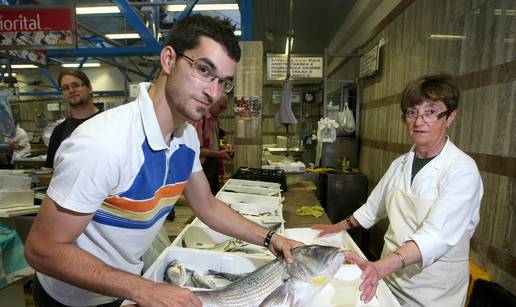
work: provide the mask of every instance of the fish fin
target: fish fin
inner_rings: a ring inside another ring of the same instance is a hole
[[[259,307],[286,306],[284,307],[292,306],[294,301],[294,294],[291,290],[291,283],[287,281],[273,291],[260,303]]]

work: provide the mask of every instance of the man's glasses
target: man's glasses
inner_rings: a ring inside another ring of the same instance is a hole
[[[435,122],[441,118],[450,114],[449,110],[444,111],[439,113],[437,110],[429,109],[425,110],[421,113],[419,113],[419,111],[415,109],[407,109],[407,111],[403,114],[402,115],[402,119],[407,121],[408,122],[415,122],[420,115],[425,123],[431,123]]]
[[[83,86],[85,86],[85,84],[81,82],[80,83],[74,82],[73,83],[67,84],[61,86],[61,91],[64,92],[77,89]]]
[[[229,80],[220,78],[213,73],[209,66],[199,62],[181,53],[177,52],[176,53],[186,59],[191,64],[192,70],[192,76],[200,80],[207,82],[211,82],[216,79],[218,79],[218,84],[225,93],[231,92],[234,86]]]

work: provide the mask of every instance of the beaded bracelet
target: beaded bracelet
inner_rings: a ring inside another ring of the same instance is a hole
[[[272,230],[270,231],[269,231],[264,240],[264,241],[263,245],[268,248],[269,248],[269,245],[270,247],[272,237],[275,233],[276,232]]]

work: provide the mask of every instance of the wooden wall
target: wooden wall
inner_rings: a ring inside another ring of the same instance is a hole
[[[462,90],[462,96],[456,121],[449,131],[449,136],[456,145],[475,159],[481,172],[485,192],[481,208],[481,219],[472,240],[471,259],[490,274],[494,280],[512,292],[516,293],[516,185],[516,8],[514,0],[409,0],[400,2],[397,8],[380,23],[361,50],[367,51],[381,39],[386,41],[382,51],[382,62],[380,74],[362,81],[363,95],[361,103],[360,170],[368,176],[370,190],[376,185],[392,161],[410,148],[411,142],[400,118],[400,94],[407,82],[424,74],[447,72],[457,76]],[[357,60],[350,60],[338,66],[331,76],[335,79],[357,77]],[[431,34],[442,34],[464,36],[460,39],[437,40],[429,38]],[[377,235],[374,240],[382,240],[381,235]]]

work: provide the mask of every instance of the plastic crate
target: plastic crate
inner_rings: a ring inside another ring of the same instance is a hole
[[[266,169],[254,168],[240,167],[237,171],[232,178],[236,179],[253,180],[280,183],[282,191],[287,191],[287,186],[286,175],[284,171],[279,169]]]

